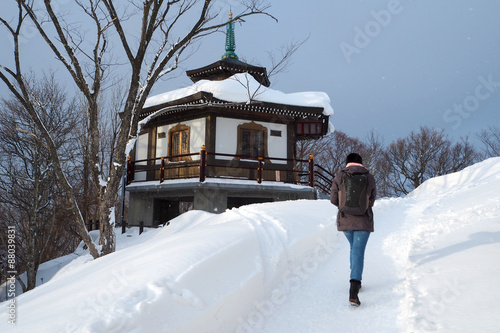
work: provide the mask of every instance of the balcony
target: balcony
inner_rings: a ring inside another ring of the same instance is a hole
[[[207,179],[240,180],[252,181],[260,184],[268,182],[276,182],[300,185],[312,187],[326,195],[329,194],[334,175],[321,166],[314,163],[313,156],[309,154],[309,159],[305,160],[299,159],[288,159],[275,157],[251,156],[215,153],[207,151],[203,145],[200,152],[196,153],[168,156],[150,159],[143,159],[134,161],[129,157],[127,168],[127,185],[139,182],[159,181],[160,184],[167,180],[184,179],[196,179],[202,183]]]

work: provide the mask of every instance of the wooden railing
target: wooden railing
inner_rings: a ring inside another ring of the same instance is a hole
[[[134,182],[135,172],[146,172],[146,181],[159,180],[161,183],[168,179],[191,178],[199,178],[200,183],[209,178],[256,180],[259,184],[265,181],[277,181],[314,187],[326,194],[330,193],[331,185],[334,175],[321,166],[314,163],[313,155],[309,155],[309,159],[290,159],[274,157],[250,156],[208,152],[203,145],[199,153],[184,154],[150,159],[145,159],[133,161],[129,156],[127,168],[127,184]],[[220,157],[228,158],[232,159],[220,159]]]

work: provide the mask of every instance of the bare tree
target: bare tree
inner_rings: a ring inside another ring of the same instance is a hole
[[[328,169],[332,174],[336,174],[339,170],[345,166],[345,156],[352,152],[358,152],[363,158],[364,164],[375,177],[377,184],[377,191],[379,196],[397,196],[411,192],[427,179],[461,170],[466,167],[471,165],[479,160],[480,155],[467,137],[460,138],[459,142],[452,143],[443,130],[436,130],[421,126],[418,132],[412,132],[407,137],[398,139],[386,147],[381,136],[373,131],[369,132],[364,141],[350,137],[345,133],[338,131],[318,140],[310,140],[298,141],[296,149],[296,155],[298,159],[306,159],[309,152],[313,152],[315,162]]]
[[[450,153],[450,144],[443,130],[437,130],[426,127],[420,127],[419,132],[411,132],[409,136],[405,138],[397,140],[389,145],[385,153],[385,158],[390,171],[388,182],[390,188],[395,195],[402,194],[406,194],[415,189],[425,181],[430,178],[439,175],[436,173],[452,168],[449,163],[451,158]],[[468,155],[469,147],[465,148]],[[444,160],[447,161],[445,166]]]
[[[479,140],[483,143],[483,148],[484,158],[495,157],[500,156],[500,128],[495,126],[491,126],[487,129],[483,129],[478,135]]]
[[[479,160],[479,154],[469,140],[468,137],[460,138],[460,142],[453,144],[448,140],[440,153],[440,154],[435,157],[430,166],[430,176],[434,177],[444,175],[462,170],[466,167],[471,165]]]
[[[271,64],[267,71],[267,77],[270,78],[286,71],[287,68],[290,64],[293,56],[298,50],[307,40],[292,42],[288,44],[284,45],[280,48],[280,55],[278,56],[272,52],[268,52],[269,63]],[[248,91],[246,92],[248,99],[245,103],[250,103],[257,100],[259,96],[264,92],[267,87],[261,82],[254,82],[251,75],[247,74],[239,76],[235,76],[234,79]],[[235,104],[243,104],[241,103],[232,103]]]
[[[58,214],[65,209],[59,198],[59,189],[46,145],[33,121],[20,102],[14,98],[9,100],[3,100],[0,111],[0,152],[1,156],[0,167],[0,201],[6,210],[10,210],[10,223],[16,226],[18,247],[16,252],[19,271],[26,270],[27,276],[27,284],[19,279],[24,291],[33,289],[36,284],[36,275],[40,264],[46,260],[64,254],[59,251],[58,245],[68,244],[64,229],[57,228]],[[65,94],[55,81],[52,75],[40,81],[30,80],[27,85],[31,99],[37,102],[36,112],[50,134],[55,147],[60,153],[60,160],[64,162],[66,155],[62,152],[70,142],[69,138],[75,125],[75,107],[73,102],[68,100]]]
[[[125,169],[126,159],[140,130],[139,115],[149,93],[157,81],[173,72],[178,66],[180,56],[193,42],[225,26],[227,22],[214,22],[219,13],[210,0],[203,1],[189,0],[164,1],[160,0],[130,1],[119,4],[111,0],[80,0],[75,2],[94,26],[94,39],[78,34],[78,30],[64,19],[61,13],[57,12],[49,0],[44,0],[43,8],[38,11],[34,9],[34,1],[18,0],[19,15],[14,25],[1,17],[0,22],[6,27],[14,42],[14,69],[1,65],[0,78],[29,112],[39,128],[43,137],[48,143],[50,154],[61,186],[72,209],[78,232],[94,257],[115,251],[114,216],[114,205],[119,189],[121,177]],[[43,130],[43,122],[38,118],[25,87],[19,50],[19,39],[21,27],[26,17],[30,19],[54,54],[68,72],[87,103],[88,125],[90,143],[89,156],[92,183],[98,194],[97,214],[101,223],[101,252],[92,241],[85,227],[85,222],[73,190],[65,177],[54,144],[50,142],[50,134]],[[99,153],[101,143],[99,97],[102,91],[107,71],[112,61],[108,48],[108,32],[111,28],[116,34],[130,71],[130,77],[126,88],[127,94],[121,114],[121,120],[108,170],[103,171]],[[255,14],[270,15],[265,12],[269,7],[258,0],[241,1],[242,11],[233,17],[233,22]],[[140,16],[139,20],[132,20],[133,16]]]
[[[359,139],[350,137],[346,134],[340,131],[336,131],[330,135],[325,137],[318,141],[318,144],[322,152],[315,158],[316,162],[320,164],[327,169],[330,173],[335,174],[339,172],[345,165],[346,156],[350,153],[357,152],[366,159],[366,149],[363,143]]]
[[[354,152],[359,153],[363,158],[364,164],[375,177],[378,189],[378,194],[382,196],[388,196],[390,192],[386,190],[387,184],[388,169],[386,165],[383,156],[385,149],[383,139],[380,135],[373,131],[369,133],[363,142],[356,138],[353,138],[340,131],[337,131],[321,139],[315,140],[306,140],[297,142],[297,158],[303,159],[307,159],[307,155],[310,151],[314,156],[315,162],[326,168],[333,174],[338,173],[345,165],[345,159],[348,154]]]
[[[37,107],[43,107],[40,101],[32,98],[31,90],[23,72],[20,53],[20,47],[21,29],[27,16],[23,9],[31,5],[23,1],[18,1],[18,14],[17,21],[11,23],[5,19],[0,17],[0,21],[10,34],[13,40],[14,51],[13,54],[13,67],[9,67],[5,65],[0,65],[0,78],[6,85],[10,91],[19,102],[29,115],[35,126],[39,131],[40,140],[44,142],[49,154],[51,163],[61,188],[66,199],[69,203],[78,229],[78,233],[81,238],[89,247],[90,252],[94,257],[98,257],[99,253],[85,227],[85,223],[81,214],[78,204],[76,196],[64,170],[62,161],[58,152],[58,148],[51,134],[45,125],[44,121],[38,112]],[[50,1],[47,1],[48,5],[50,6]],[[63,40],[67,43],[67,39]]]
[[[12,225],[10,222],[11,220],[9,215],[10,213],[3,204],[0,207],[0,258],[8,258],[8,228]],[[0,284],[4,283],[7,279],[7,272],[9,271],[8,266],[9,265],[8,260],[4,259],[0,261]],[[4,301],[6,296],[4,293],[0,293],[0,302]]]
[[[385,148],[382,136],[374,131],[370,131],[367,135],[364,141],[365,150],[363,154],[363,164],[368,168],[375,178],[377,186],[377,195],[381,197],[391,196],[391,192],[387,183],[390,168],[388,167],[384,158],[384,154]]]
[[[90,225],[92,221],[99,221],[99,217],[97,212],[98,204],[98,188],[95,187],[91,176],[91,164],[89,156],[91,139],[90,138],[89,120],[86,112],[81,112],[79,125],[75,129],[78,139],[78,144],[71,150],[72,158],[74,171],[73,176],[79,178],[73,185],[78,194],[79,202],[84,220]],[[112,85],[108,92],[102,96],[99,104],[100,112],[99,131],[101,136],[99,156],[100,164],[98,168],[104,172],[108,172],[112,166],[112,160],[109,156],[113,156],[120,123],[119,114],[123,106],[124,94],[123,84],[117,82]],[[88,108],[85,100],[81,100],[79,108],[84,111]]]

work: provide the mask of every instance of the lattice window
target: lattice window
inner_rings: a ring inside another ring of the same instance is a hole
[[[242,150],[241,155],[257,156],[263,156],[264,148],[264,133],[261,131],[242,129]]]
[[[252,123],[243,124],[238,126],[238,149],[237,154],[240,155],[258,157],[258,156],[267,157],[267,134],[268,130],[264,126],[251,122]]]
[[[179,124],[169,130],[169,136],[170,140],[169,145],[169,155],[172,156],[180,155],[184,154],[188,154],[190,151],[189,143],[190,131],[189,127],[184,125]],[[186,157],[175,157],[171,159],[173,161],[186,160]]]

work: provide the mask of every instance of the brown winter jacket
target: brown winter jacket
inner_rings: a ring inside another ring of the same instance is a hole
[[[364,215],[358,216],[346,214],[338,212],[337,217],[337,227],[338,231],[355,230],[363,230],[373,232],[374,230],[374,224],[372,208],[374,204],[376,196],[376,186],[374,177],[364,166],[358,165],[350,165],[342,170],[352,174],[355,173],[368,173],[368,184],[367,193],[369,193],[369,209]],[[339,199],[338,195],[341,179],[341,173],[339,172],[336,176],[333,181],[330,200],[337,208],[339,204]]]

